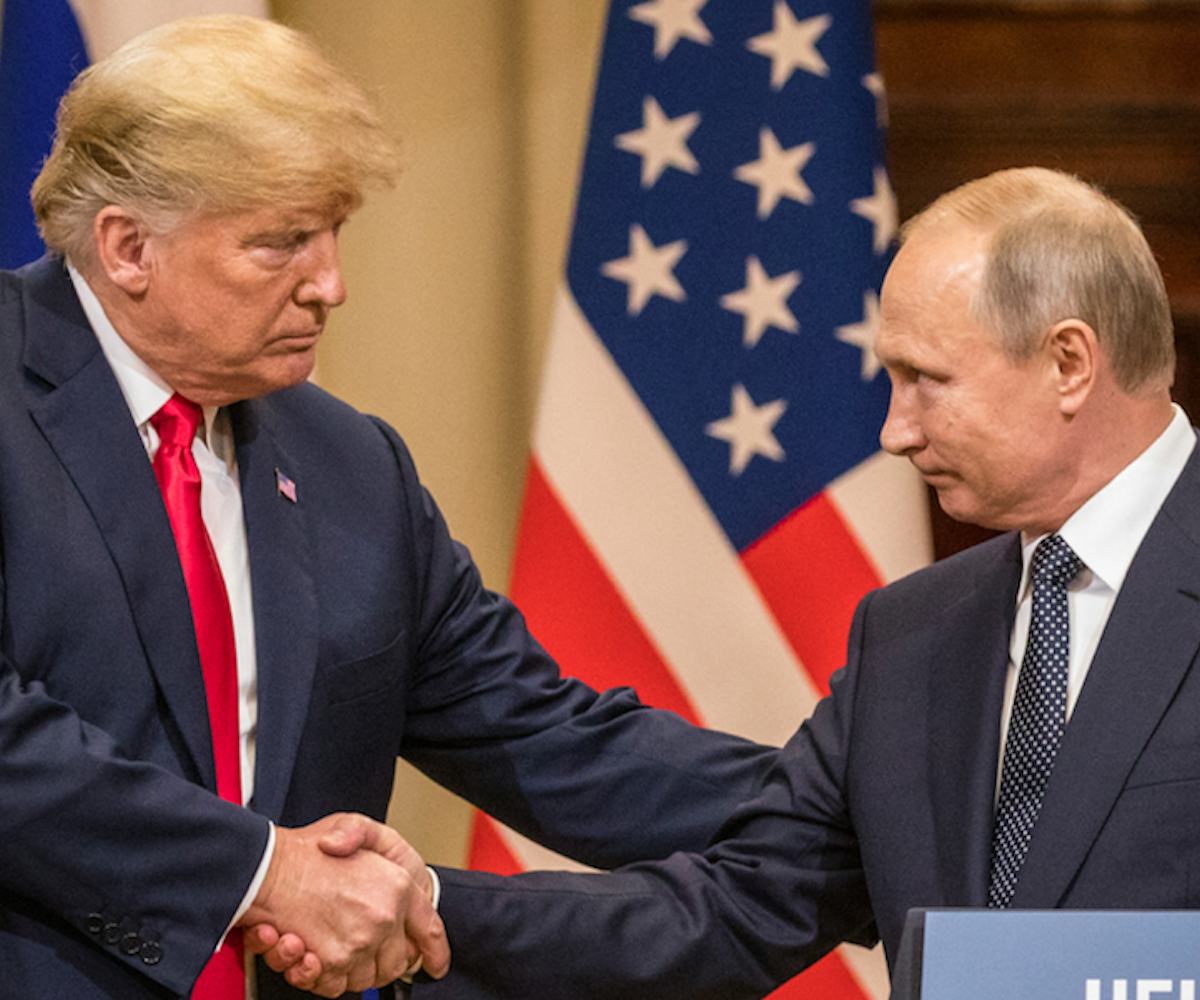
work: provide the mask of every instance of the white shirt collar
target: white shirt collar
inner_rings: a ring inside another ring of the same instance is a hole
[[[174,393],[172,387],[139,356],[121,336],[107,316],[99,300],[82,274],[68,260],[67,269],[77,296],[105,357],[112,369],[136,425],[141,429]],[[221,428],[213,429],[220,409],[216,407],[207,406],[203,408],[204,422],[204,441],[211,443],[213,452],[227,458],[218,444],[224,435]]]
[[[1056,533],[1065,540],[1095,578],[1101,581],[1114,592],[1118,592],[1141,543],[1188,460],[1196,443],[1196,434],[1185,412],[1173,403],[1174,414],[1168,426],[1148,448],[1078,509]],[[1036,545],[1045,535],[1030,537],[1022,535],[1023,575],[1018,599],[1026,594],[1029,583],[1031,558]]]

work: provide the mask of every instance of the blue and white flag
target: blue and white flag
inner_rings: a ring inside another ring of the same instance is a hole
[[[154,26],[179,17],[225,12],[267,16],[267,0],[167,0],[116,3],[96,0],[2,0],[3,19],[0,31],[0,268],[16,267],[40,256],[44,248],[35,226],[28,192],[51,146],[57,104],[72,80],[93,59],[102,58],[125,41]]]
[[[3,26],[0,32],[0,147],[0,267],[11,268],[37,258],[43,251],[29,202],[29,189],[52,143],[55,111],[60,97],[76,74],[89,63],[78,21],[66,0],[3,0]]]

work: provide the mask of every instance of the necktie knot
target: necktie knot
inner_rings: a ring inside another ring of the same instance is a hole
[[[197,404],[176,393],[150,418],[150,423],[158,434],[162,444],[169,444],[189,450],[203,417],[202,408]]]
[[[1036,548],[1032,559],[1031,570],[1035,587],[1048,586],[1063,590],[1083,568],[1083,563],[1066,542],[1055,533],[1042,539]]]

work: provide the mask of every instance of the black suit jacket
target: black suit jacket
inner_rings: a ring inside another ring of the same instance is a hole
[[[868,595],[855,614],[846,668],[834,677],[831,694],[785,748],[762,793],[726,826],[713,850],[601,876],[529,875],[506,881],[472,873],[443,873],[443,910],[456,951],[455,971],[430,997],[587,997],[730,998],[760,996],[843,940],[879,933],[893,962],[909,907],[985,906],[1004,679],[1021,562],[1018,536],[1008,534]],[[1012,903],[1017,908],[1191,908],[1200,906],[1200,602],[1200,458],[1195,452],[1144,540],[1127,574],[1068,726]]]
[[[268,820],[298,826],[340,809],[384,817],[398,754],[531,837],[596,866],[705,845],[721,821],[756,786],[770,751],[704,732],[640,705],[629,690],[599,694],[560,675],[509,602],[484,588],[466,549],[453,541],[396,433],[308,384],[231,407],[250,556],[258,667],[257,765],[252,813],[216,800],[207,713],[186,594],[166,514],[141,439],[60,261],[46,259],[0,279],[0,994],[11,997],[137,1000],[185,994],[240,900],[263,851]],[[261,1000],[293,993],[260,969]],[[276,469],[296,483],[295,504],[277,489]]]

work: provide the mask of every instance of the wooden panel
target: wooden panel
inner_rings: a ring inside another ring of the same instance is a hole
[[[1074,172],[1098,184],[1137,214],[1162,265],[1174,311],[1180,362],[1175,394],[1195,419],[1200,417],[1200,5],[1192,0],[1108,3],[1085,0],[1031,3],[1012,0],[875,0],[879,63],[888,85],[890,109],[889,158],[902,217],[912,214],[939,194],[963,182],[1003,167],[1038,164]],[[980,539],[980,532],[956,525],[935,512],[935,545],[940,556]]]

